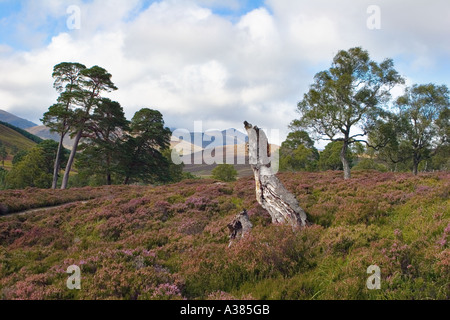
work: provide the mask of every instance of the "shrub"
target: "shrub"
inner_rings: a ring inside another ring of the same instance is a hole
[[[233,165],[225,164],[221,164],[214,168],[212,172],[212,177],[215,179],[226,182],[231,182],[236,180],[238,175],[238,173],[234,167]]]
[[[371,159],[363,159],[356,165],[351,169],[354,170],[375,170],[381,172],[387,172],[388,170],[388,168],[384,165],[376,162],[375,160]]]

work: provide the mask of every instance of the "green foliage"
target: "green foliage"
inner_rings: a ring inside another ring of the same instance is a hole
[[[83,95],[83,90],[80,84],[82,76],[81,72],[87,67],[78,63],[64,63],[57,64],[54,68],[52,76],[54,79],[54,87],[60,95],[57,100],[58,102],[49,108],[48,112],[46,112],[41,120],[51,131],[59,134],[60,138],[59,146],[54,165],[52,188],[56,188],[58,180],[59,173],[61,166],[61,159],[63,152],[63,142],[65,137],[77,121],[75,109],[77,108]],[[67,169],[67,178],[70,173],[74,153]],[[76,141],[74,148],[77,148],[78,141]],[[63,184],[67,184],[66,180]]]
[[[236,181],[238,174],[237,170],[235,169],[233,165],[227,164],[221,164],[214,168],[212,172],[212,176],[213,178],[221,181],[228,182]]]
[[[307,132],[303,131],[294,131],[289,134],[286,141],[282,145],[280,149],[280,171],[314,171],[317,167],[317,162],[319,158],[319,154],[317,150],[314,146],[314,142],[310,138]]]
[[[45,159],[43,150],[39,148],[33,148],[24,158],[21,162],[16,165],[9,173],[6,180],[9,187],[15,189],[22,189],[27,187],[48,188],[51,186],[52,175],[43,169],[47,164]]]
[[[282,147],[280,150],[280,171],[312,171],[316,170],[317,166],[317,162],[319,157],[318,151],[316,150],[306,148],[304,145],[300,145],[294,150]]]
[[[450,144],[445,144],[436,148],[435,153],[432,158],[431,161],[431,165],[429,169],[437,170],[442,171],[450,171]]]
[[[51,187],[52,182],[53,164],[57,152],[58,144],[51,140],[45,140],[25,154],[22,154],[18,162],[17,158],[12,170],[8,174],[6,178],[6,183],[9,188],[18,189],[22,189],[28,187],[47,188]]]
[[[369,136],[371,143],[380,143],[383,147],[375,154],[396,170],[410,170],[417,174],[420,168],[438,169],[447,165],[445,159],[449,155],[448,151],[450,127],[449,120],[450,101],[449,90],[445,85],[439,86],[432,84],[425,85],[414,85],[406,90],[405,94],[396,100],[396,113],[390,115],[384,119],[380,119],[372,125],[374,129]]]
[[[318,163],[319,169],[323,171],[332,170],[343,170],[343,165],[340,156],[341,151],[344,143],[340,141],[336,141],[328,144],[325,148],[320,154],[320,157]],[[349,149],[347,152],[347,159],[349,160],[350,166],[353,160],[353,154]]]
[[[134,116],[130,124],[130,131],[121,147],[119,162],[119,171],[124,177],[124,183],[127,184],[133,181],[140,181],[146,183],[153,183],[170,182],[171,178],[167,172],[170,166],[171,161],[163,155],[164,150],[169,149],[171,133],[170,129],[164,127],[164,122],[162,114],[156,110],[145,108],[137,112]]]
[[[74,138],[74,145],[65,170],[61,188],[63,189],[67,188],[70,175],[77,151],[79,143],[91,120],[92,114],[102,101],[102,94],[106,92],[110,92],[118,89],[111,80],[112,75],[102,68],[98,66],[94,66],[88,69],[83,65],[76,63],[62,63],[54,67],[53,77],[55,78],[54,88],[60,93],[54,114],[48,117],[50,123],[53,121],[52,125],[55,130],[60,131],[61,140],[67,132]],[[58,172],[58,161],[55,162],[53,181],[54,188]],[[46,121],[45,115],[43,121]]]
[[[398,98],[397,102],[400,112],[399,116],[403,121],[403,126],[400,132],[400,145],[403,143],[407,148],[401,151],[400,159],[408,155],[413,161],[413,172],[417,175],[419,163],[423,160],[429,159],[433,148],[448,142],[449,138],[447,134],[449,129],[448,118],[445,122],[443,114],[447,114],[450,107],[450,101],[449,90],[445,85],[441,86],[437,86],[432,83],[427,85],[415,85],[408,89],[404,96]]]
[[[24,150],[22,150],[18,152],[17,153],[14,157],[12,161],[13,166],[17,165],[18,163],[22,161],[24,157],[28,154],[28,151]]]
[[[332,141],[343,141],[341,159],[343,166],[345,178],[350,178],[350,162],[345,157],[349,146],[361,139],[365,134],[351,132],[357,127],[363,132],[367,133],[373,121],[384,112],[381,108],[390,98],[390,90],[396,85],[404,82],[395,69],[391,59],[387,59],[380,63],[370,60],[369,54],[361,48],[352,48],[347,51],[340,51],[333,60],[331,68],[316,75],[314,84],[298,105],[298,110],[302,115],[301,119],[292,122],[291,127],[309,130],[314,133],[317,139],[327,138]]]
[[[103,99],[95,110],[85,131],[87,137],[79,148],[84,152],[80,155],[77,167],[83,174],[102,182],[101,184],[111,185],[113,182],[113,175],[117,170],[120,150],[121,137],[128,128],[128,122],[125,117],[124,111],[120,104],[109,99]]]
[[[380,163],[373,159],[362,159],[351,169],[354,170],[375,170],[381,172],[387,172],[388,170],[388,168],[384,165]]]
[[[184,166],[184,162],[178,165],[174,164],[172,160],[172,152],[174,152],[174,150],[170,149],[164,149],[162,153],[163,155],[167,160],[169,164],[166,175],[167,175],[166,182],[175,183],[175,182],[179,182],[185,179],[189,179],[190,176],[185,175],[183,171]],[[192,178],[194,177],[192,174]]]
[[[171,159],[171,151],[168,147],[171,133],[169,129],[165,128],[162,116],[159,111],[148,109],[142,109],[136,113],[133,119],[130,123],[126,120],[121,105],[108,99],[103,99],[102,103],[95,110],[84,134],[88,137],[80,147],[83,152],[78,156],[77,167],[79,171],[72,186],[81,186],[85,185],[96,186],[107,184],[133,183],[145,183],[160,184],[178,182],[184,179],[183,170],[183,165],[175,165]]]
[[[5,146],[0,142],[0,161],[2,161],[2,165],[4,168],[5,164],[5,161],[8,155],[8,153]]]
[[[160,111],[148,109],[142,109],[136,113],[131,122],[127,121],[122,108],[119,103],[102,97],[103,93],[118,89],[111,80],[112,75],[98,65],[87,69],[83,64],[63,62],[55,66],[53,71],[54,87],[59,94],[57,103],[50,107],[42,119],[43,123],[59,134],[61,139],[54,164],[52,188],[56,188],[61,164],[60,157],[64,137],[68,134],[74,139],[74,145],[66,166],[61,188],[67,188],[76,156],[79,173],[72,185],[95,185],[138,182],[143,183],[164,183],[182,180],[182,173],[180,168],[176,166],[163,154],[170,144],[170,130],[164,127],[164,122]]]
[[[282,147],[284,147],[293,150],[297,149],[298,147],[302,145],[306,147],[306,148],[313,149],[314,147],[314,141],[310,138],[309,134],[305,131],[296,130],[296,131],[291,132],[289,133],[285,142],[283,142]]]
[[[8,173],[8,171],[3,168],[0,168],[0,190],[4,190],[6,187],[6,177]]]
[[[183,180],[198,180],[201,178],[195,175],[190,172],[183,172]]]
[[[52,140],[45,140],[36,147],[40,149],[41,149],[44,157],[47,161],[46,166],[43,167],[43,169],[50,173],[52,173],[53,167],[53,163],[56,156],[57,151],[58,147],[58,143]],[[67,162],[67,152],[61,154],[61,161],[63,165]]]

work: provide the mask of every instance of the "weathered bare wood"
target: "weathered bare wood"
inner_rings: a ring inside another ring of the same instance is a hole
[[[272,218],[272,223],[288,224],[294,227],[303,227],[308,225],[307,217],[305,212],[300,206],[295,196],[288,191],[276,176],[272,169],[272,162],[268,140],[264,131],[255,126],[253,126],[246,121],[244,124],[249,137],[249,160],[255,176],[256,188],[256,198],[262,207],[268,211]]]
[[[230,241],[229,245],[230,247],[233,241],[234,240],[238,240],[241,238],[253,228],[253,226],[251,222],[250,221],[248,214],[246,210],[244,210],[244,211],[238,214],[234,219],[228,226],[228,227],[230,231]]]

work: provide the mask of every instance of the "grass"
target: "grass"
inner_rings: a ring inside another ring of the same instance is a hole
[[[9,171],[10,170],[11,170],[13,166],[12,164],[12,160],[5,160],[4,163],[4,167],[3,167],[3,163],[0,162],[0,166],[3,168]]]
[[[201,165],[187,165],[184,167],[184,171],[187,172],[191,173],[201,178],[205,178],[208,179],[212,177],[212,172],[217,165],[209,165],[203,164]],[[238,177],[241,178],[251,176],[253,176],[253,172],[249,164],[245,164],[243,165],[234,165],[235,168],[238,173]]]
[[[108,187],[94,188],[90,187],[61,190],[43,190],[35,188],[29,188],[22,190],[12,190],[0,191],[0,218],[2,214],[10,214],[33,209],[51,207],[78,201],[83,201],[103,197],[111,197],[115,194],[119,194],[125,190],[128,192],[139,189],[139,187],[131,187],[117,186],[115,187]]]
[[[161,187],[114,187],[75,189],[68,193],[46,190],[10,191],[0,192],[0,204],[17,193],[17,197],[10,201],[18,207],[47,205],[59,201],[92,196],[87,203],[69,204],[59,208],[23,216],[0,217],[0,299],[267,299],[306,300],[339,299],[363,300],[414,299],[450,299],[450,173],[421,174],[417,177],[407,174],[382,173],[361,171],[354,173],[354,179],[343,181],[340,172],[280,174],[280,179],[297,198],[314,225],[297,232],[288,227],[272,225],[270,217],[255,201],[254,182],[250,176],[231,183],[219,184],[212,180],[194,180]],[[254,227],[252,232],[229,248],[227,225],[242,208],[247,209]],[[66,288],[67,267],[74,264],[80,266],[82,274],[82,291],[71,291]],[[367,267],[377,264],[381,270],[381,290],[366,289]]]
[[[0,125],[0,140],[5,146],[8,153],[11,154],[13,150],[13,148],[17,148],[17,150],[29,150],[37,144],[22,135],[16,131],[1,124]]]

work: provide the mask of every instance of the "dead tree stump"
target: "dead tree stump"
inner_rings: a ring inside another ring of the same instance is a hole
[[[276,176],[272,169],[272,161],[270,151],[270,146],[266,135],[264,131],[255,126],[253,126],[246,121],[244,124],[248,134],[249,140],[249,160],[254,173],[256,185],[256,198],[258,202],[264,209],[268,211],[272,218],[272,223],[288,224],[294,227],[304,227],[308,225],[307,217],[305,212],[300,206],[295,196],[287,190]]]
[[[244,211],[238,214],[234,219],[228,226],[229,232],[230,230],[230,239],[229,248],[234,240],[238,240],[251,230],[253,226],[250,220],[246,210],[244,210]]]

